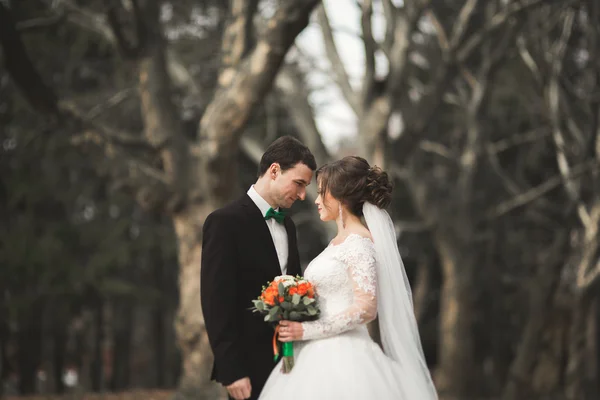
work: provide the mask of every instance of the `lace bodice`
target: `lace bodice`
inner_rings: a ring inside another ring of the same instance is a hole
[[[305,272],[305,278],[314,284],[317,295],[321,312],[319,320],[302,323],[304,331],[303,340],[322,338],[336,335],[353,329],[375,319],[377,311],[376,289],[377,285],[375,251],[372,241],[368,238],[355,234],[350,234],[343,242],[337,245],[330,244],[325,250],[310,263]]]

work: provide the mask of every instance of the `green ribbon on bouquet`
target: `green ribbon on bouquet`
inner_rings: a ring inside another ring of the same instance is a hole
[[[294,357],[293,342],[285,342],[283,343],[282,344],[282,356],[285,357]]]

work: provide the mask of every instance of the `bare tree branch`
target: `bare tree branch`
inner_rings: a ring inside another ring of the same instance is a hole
[[[86,30],[94,32],[112,44],[118,47],[118,42],[113,30],[107,20],[105,16],[91,12],[80,7],[70,0],[60,0],[60,4],[67,9],[67,20],[74,25]]]
[[[504,139],[489,143],[486,147],[486,150],[488,153],[497,154],[510,149],[516,146],[532,142],[552,136],[552,132],[544,129],[536,129],[523,133],[510,136]]]
[[[300,32],[307,26],[311,12],[320,0],[295,0],[281,2],[274,15],[267,24],[267,28],[252,51],[239,65],[235,72],[235,76],[228,87],[220,86],[213,100],[202,117],[199,128],[198,138],[202,151],[202,162],[207,176],[203,182],[216,197],[212,200],[228,201],[231,190],[228,180],[223,178],[218,166],[231,163],[236,156],[239,140],[246,122],[257,105],[262,101],[272,85],[287,52]],[[234,170],[226,172],[233,174]]]
[[[316,125],[313,110],[308,100],[308,96],[302,80],[301,72],[296,68],[294,64],[287,64],[280,72],[276,80],[276,87],[281,95],[287,109],[291,114],[293,122],[302,138],[303,143],[309,147],[315,156],[318,166],[330,161],[330,156],[322,141],[321,135]]]
[[[568,41],[571,36],[575,16],[574,11],[567,11],[564,19],[562,32],[560,38],[550,52],[553,58],[551,68],[552,72],[545,95],[546,100],[548,104],[548,117],[552,123],[553,131],[553,137],[556,149],[556,157],[559,170],[565,178],[564,184],[567,193],[572,200],[576,203],[579,217],[584,226],[588,226],[591,223],[589,214],[585,205],[581,201],[579,191],[579,184],[565,177],[569,177],[570,167],[566,149],[566,142],[562,131],[560,117],[561,118],[559,77],[562,69],[564,56]]]
[[[406,81],[407,77],[406,71],[408,66],[408,56],[410,49],[412,35],[417,28],[418,22],[427,8],[415,5],[410,7],[415,10],[404,15],[401,13],[397,13],[396,26],[396,30],[394,36],[394,44],[390,52],[389,62],[390,64],[390,72],[388,76],[388,80],[387,93],[391,96],[396,96],[398,92],[403,86]]]
[[[252,44],[253,22],[253,18],[258,6],[258,0],[232,0],[230,7],[230,12],[229,21],[223,35],[222,56],[222,68],[230,71],[227,73],[221,73],[219,78],[227,80],[233,79],[235,73],[233,69],[239,64],[248,53]],[[224,81],[219,83],[223,86],[228,86],[230,81]]]
[[[435,142],[430,140],[425,139],[420,141],[419,146],[420,150],[430,153],[436,154],[446,159],[456,161],[457,154],[450,149],[446,146],[440,143]]]
[[[134,90],[133,88],[127,88],[116,93],[109,98],[109,99],[102,103],[97,104],[93,108],[89,110],[85,117],[87,119],[95,119],[107,110],[115,107],[120,104],[127,99],[133,94]]]
[[[503,11],[497,14],[488,22],[484,25],[483,29],[476,32],[467,40],[464,43],[457,51],[456,58],[460,63],[464,62],[472,53],[486,38],[489,34],[497,30],[501,27],[513,17],[531,8],[545,4],[545,0],[523,0],[521,1],[511,2]]]
[[[429,9],[424,13],[430,20],[435,29],[438,42],[443,54],[447,57],[448,52],[450,48],[450,45],[447,33],[446,33],[444,28],[436,14],[433,9]]]
[[[25,47],[15,26],[15,23],[10,11],[1,1],[0,4],[0,43],[2,47],[4,55],[4,63],[7,70],[22,94],[30,105],[46,114],[54,115],[58,114],[57,97],[53,91],[44,81],[33,65],[25,49]]]
[[[385,53],[389,56],[390,51],[393,44],[393,40],[396,24],[396,15],[398,12],[398,10],[391,0],[382,0],[383,10],[384,17],[386,22],[386,28],[383,46],[382,46]]]
[[[364,0],[362,4],[361,26],[362,26],[364,48],[365,52],[365,71],[363,80],[362,97],[363,104],[373,90],[373,86],[375,82],[375,58],[376,44],[373,35],[371,22],[373,9],[372,0]]]
[[[405,134],[401,139],[403,144],[401,148],[402,153],[398,156],[405,159],[418,144],[419,134],[427,128],[443,97],[445,91],[452,78],[452,71],[463,64],[466,60],[484,41],[490,34],[506,24],[513,17],[536,6],[543,6],[543,0],[524,0],[511,3],[502,11],[492,17],[490,21],[485,23],[483,28],[463,40],[455,51],[450,51],[444,61],[439,65],[429,86],[431,88],[421,99],[417,105],[417,109],[406,116],[406,125]],[[446,47],[446,33],[442,30],[438,30],[438,40],[442,48]],[[498,54],[493,58],[498,60]]]
[[[82,111],[76,104],[70,101],[60,101],[60,107],[63,117],[72,122],[76,122],[80,125],[84,131],[93,133],[97,143],[102,144],[102,143],[114,146],[121,146],[125,148],[132,148],[144,150],[150,154],[157,153],[159,149],[150,145],[142,136],[116,130],[98,122],[93,121],[96,117],[93,110],[86,112]]]
[[[330,62],[335,80],[348,104],[352,108],[356,115],[362,115],[362,108],[359,103],[358,98],[356,94],[351,86],[349,77],[340,56],[336,46],[331,26],[328,19],[324,5],[320,5],[317,9],[317,18],[322,31],[327,56]]]
[[[524,37],[520,36],[517,41],[517,46],[519,50],[519,54],[524,63],[531,72],[534,79],[536,83],[541,88],[543,84],[543,79],[540,72],[539,67],[533,58],[526,46]]]
[[[526,191],[513,198],[494,207],[486,213],[486,219],[493,219],[502,216],[515,209],[523,206],[537,199],[560,186],[565,181],[562,173],[549,179],[545,182]],[[582,175],[589,171],[598,170],[599,166],[595,160],[573,166],[568,179],[573,179]]]
[[[87,132],[87,135],[75,135],[73,140],[78,141],[87,138],[92,138],[97,143],[104,145],[105,151],[109,152],[120,151],[126,148],[136,148],[151,151],[155,150],[152,146],[137,136],[115,131],[110,128],[94,122],[82,114],[75,105],[69,102],[59,102],[57,97],[52,88],[45,85],[34,67],[14,26],[14,22],[8,11],[0,1],[0,41],[4,50],[5,62],[10,75],[32,106],[37,110],[48,116],[56,118],[63,125],[74,131],[81,132]],[[115,168],[119,168],[119,162],[127,162],[127,158],[112,158],[116,161]],[[164,183],[163,177],[158,173],[150,173],[149,177],[157,178]],[[149,172],[151,167],[139,169]],[[129,155],[133,161],[133,156],[126,152],[122,153]],[[139,161],[134,161],[139,165],[143,164]]]
[[[106,19],[103,15],[94,13],[79,7],[68,0],[61,0],[61,4],[68,10],[67,15],[67,21],[72,24],[84,30],[94,33],[114,46],[118,49],[118,44],[117,39],[114,34]],[[175,53],[166,48],[167,64],[168,70],[174,82],[179,86],[187,89],[193,94],[199,94],[200,90],[188,68],[181,61]]]
[[[21,33],[27,33],[50,27],[55,26],[59,24],[66,19],[66,13],[60,13],[47,17],[35,18],[24,21],[18,22],[16,25],[16,29]]]
[[[597,282],[600,277],[600,255],[598,255],[598,250],[600,246],[600,242],[598,236],[598,232],[600,221],[600,200],[594,204],[590,213],[590,224],[586,226],[585,232],[583,252],[580,262],[577,268],[577,285],[578,289],[584,292]]]
[[[117,47],[124,58],[132,58],[136,56],[136,44],[132,43],[126,36],[122,25],[119,19],[120,2],[114,0],[109,2],[107,9],[107,21],[113,33]]]
[[[464,34],[467,30],[470,20],[476,10],[479,0],[466,0],[458,15],[456,22],[454,23],[449,46],[452,49],[456,49],[462,41]]]

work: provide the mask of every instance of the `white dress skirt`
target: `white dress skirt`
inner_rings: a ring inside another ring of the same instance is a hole
[[[294,343],[295,365],[290,373],[284,374],[281,369],[281,362],[274,368],[259,397],[263,400],[325,400],[348,399],[364,400],[368,399],[391,400],[429,400],[409,398],[411,376],[418,371],[408,371],[399,363],[386,356],[382,350],[369,336],[366,324],[375,318],[377,306],[376,295],[376,269],[375,250],[370,239],[352,233],[342,244],[329,246],[306,268],[305,277],[314,285],[321,313],[319,320],[303,323],[304,334],[303,340]]]

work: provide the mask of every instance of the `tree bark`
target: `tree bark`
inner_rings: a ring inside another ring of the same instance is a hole
[[[52,348],[52,376],[48,376],[48,379],[52,379],[52,385],[56,393],[61,394],[64,392],[65,388],[62,377],[65,366],[65,357],[67,349],[66,347],[67,341],[67,323],[64,321],[68,318],[62,317],[59,322],[54,324],[52,336],[53,343]]]
[[[103,299],[98,298],[93,307],[94,318],[93,325],[93,357],[91,365],[91,389],[95,392],[102,392],[105,388],[103,355],[104,335],[104,309],[105,303]]]
[[[569,336],[569,328],[573,323],[571,308],[571,304],[556,304],[549,316],[549,320],[545,325],[540,336],[540,350],[533,371],[527,378],[528,382],[518,382],[522,385],[521,390],[527,399],[536,398],[556,398],[565,399],[564,385],[565,381],[565,367],[568,360],[568,344],[571,339]],[[529,392],[526,386],[531,386]]]
[[[167,371],[166,342],[166,322],[167,308],[165,302],[167,297],[166,288],[166,279],[164,271],[164,260],[161,249],[160,244],[157,243],[153,252],[153,256],[151,260],[154,275],[155,287],[160,296],[155,304],[152,317],[153,321],[155,357],[156,388],[165,388],[167,384],[166,375]]]
[[[43,305],[39,300],[32,303],[28,309],[22,311],[19,327],[19,332],[17,336],[18,350],[19,392],[21,395],[34,394],[36,390],[36,381],[37,371],[41,364],[42,344],[42,331]]]
[[[435,375],[436,385],[440,394],[445,395],[450,399],[460,399],[480,396],[482,392],[483,375],[481,371],[481,365],[477,358],[475,345],[477,341],[475,325],[478,321],[480,309],[477,304],[477,284],[474,278],[475,266],[474,251],[464,244],[469,242],[464,240],[460,242],[456,240],[457,233],[451,231],[435,233],[435,242],[441,262],[443,277],[440,304],[440,314],[441,316],[438,349],[439,359],[438,368]]]
[[[598,372],[598,295],[595,296],[578,296],[574,302],[573,313],[573,321],[570,327],[569,335],[568,358],[566,376],[566,400],[591,400],[599,398]]]
[[[547,305],[552,304],[558,287],[561,274],[565,262],[563,255],[567,250],[566,231],[562,235],[558,235],[547,257],[543,257],[539,265],[536,279],[532,280],[529,294],[528,311],[529,317],[521,335],[515,356],[510,366],[507,380],[504,389],[503,400],[523,400],[531,398],[533,392],[532,383],[530,378],[539,359],[543,330],[548,327],[549,313],[553,312],[554,308]],[[552,268],[547,268],[548,264]]]
[[[175,326],[183,360],[181,379],[179,386],[180,394],[187,399],[210,399],[215,398],[222,393],[217,385],[211,383],[210,378],[213,360],[212,353],[206,332],[202,310],[200,304],[200,279],[202,223],[205,219],[209,209],[197,205],[187,207],[185,211],[180,213],[174,217],[174,224],[178,242],[178,253],[180,269],[179,274],[179,283],[180,291],[179,308]]]
[[[116,391],[122,390],[129,387],[131,375],[130,371],[131,367],[131,348],[133,328],[132,328],[134,315],[133,314],[133,306],[130,299],[123,299],[113,306],[113,334],[112,375],[110,385],[111,390]]]

